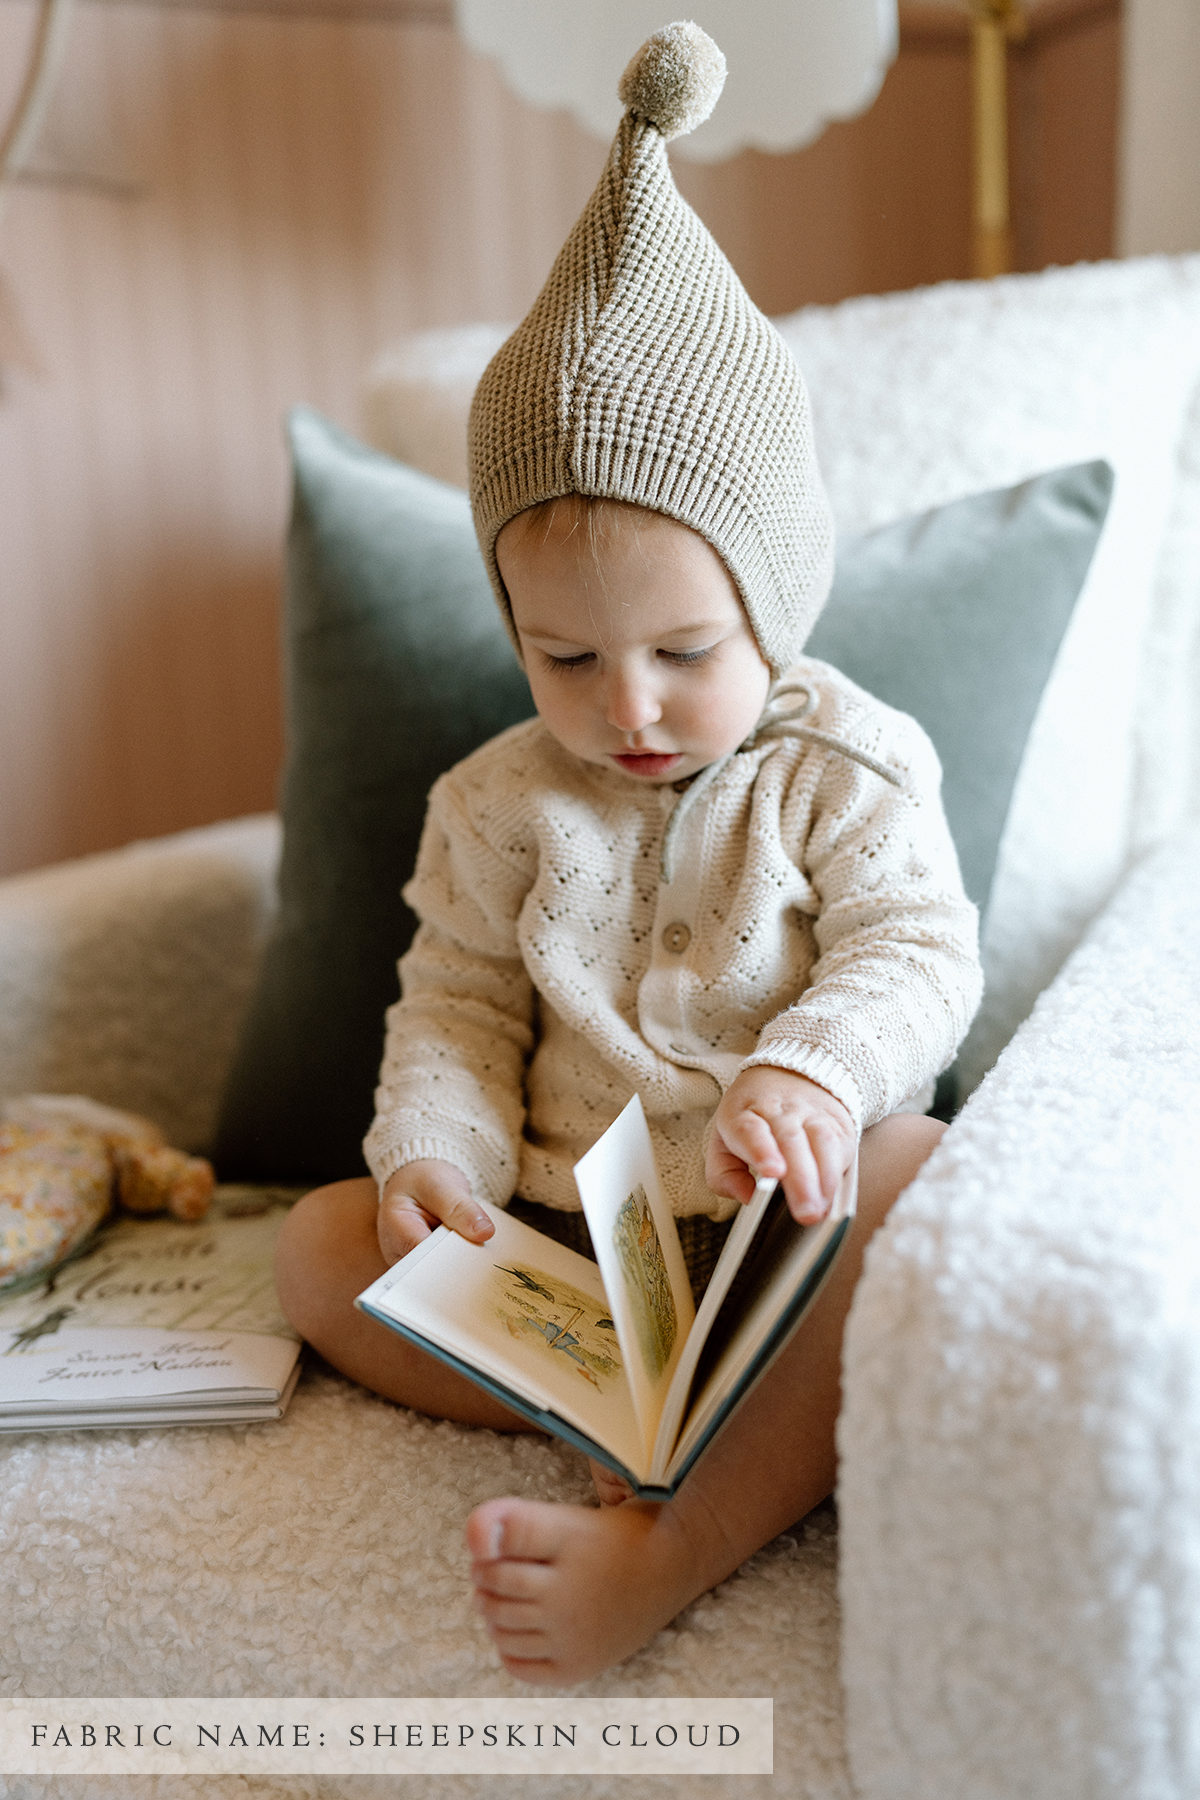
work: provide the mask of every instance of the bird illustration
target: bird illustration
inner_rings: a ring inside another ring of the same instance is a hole
[[[494,1265],[502,1271],[515,1277],[526,1291],[537,1293],[553,1303],[555,1299],[555,1295],[543,1285],[536,1281],[530,1272],[519,1268],[507,1268],[502,1265]]]
[[[76,1310],[70,1305],[59,1307],[23,1329],[13,1334],[12,1341],[4,1354],[9,1355],[27,1348],[42,1336],[55,1333],[67,1318]]]

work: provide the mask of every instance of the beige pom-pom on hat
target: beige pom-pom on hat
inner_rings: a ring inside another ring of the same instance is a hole
[[[618,84],[618,97],[628,111],[656,126],[667,140],[692,132],[710,116],[722,91],[726,74],[726,59],[711,38],[691,21],[677,21],[653,35],[634,56]]]
[[[469,437],[470,490],[477,534],[506,623],[516,642],[508,600],[495,558],[496,537],[511,517],[543,501],[572,493],[625,501],[673,517],[705,537],[730,568],[764,657],[778,676],[795,661],[826,597],[832,573],[832,523],[816,461],[808,397],[797,367],[774,327],[754,306],[711,234],[677,192],[667,157],[667,140],[692,130],[712,112],[725,78],[725,57],[698,25],[681,20],[653,35],[634,57],[619,84],[625,112],[602,176],[530,313],[489,364],[473,399]]]

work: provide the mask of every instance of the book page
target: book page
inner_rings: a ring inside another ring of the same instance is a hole
[[[651,1479],[661,1479],[670,1461],[690,1398],[695,1372],[711,1330],[740,1265],[754,1239],[778,1185],[773,1178],[760,1178],[749,1201],[739,1207],[696,1314],[695,1320],[678,1363],[663,1408],[653,1448]]]
[[[696,1313],[674,1218],[662,1189],[640,1098],[636,1094],[611,1126],[575,1167],[574,1172],[612,1314],[647,1458],[651,1455],[663,1405]]]
[[[475,1245],[441,1226],[360,1296],[357,1304],[374,1317],[399,1322],[541,1409],[551,1411],[607,1448],[623,1465],[637,1472],[645,1463],[608,1300],[596,1265],[497,1208],[486,1207],[497,1230],[484,1245]]]
[[[739,1400],[770,1363],[820,1290],[854,1216],[857,1194],[857,1158],[842,1179],[827,1218],[817,1225],[801,1226],[791,1218],[781,1187],[772,1196],[705,1340],[692,1383],[688,1414],[667,1471],[673,1479],[693,1450],[720,1421],[734,1398]]]
[[[275,1422],[284,1416],[299,1379],[299,1362],[278,1398],[244,1403],[224,1400],[211,1401],[209,1397],[188,1397],[134,1405],[118,1403],[113,1407],[90,1407],[79,1410],[55,1409],[29,1414],[0,1413],[0,1435],[85,1430],[150,1429],[166,1426],[222,1425]]]

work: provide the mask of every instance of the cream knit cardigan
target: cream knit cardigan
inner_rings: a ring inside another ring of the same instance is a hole
[[[504,732],[435,784],[415,873],[403,894],[422,922],[401,967],[403,998],[391,1010],[367,1160],[379,1183],[411,1159],[441,1158],[463,1169],[480,1197],[503,1206],[514,1193],[556,1208],[579,1207],[571,1168],[637,1091],[642,1098],[666,1190],[678,1215],[730,1216],[735,1204],[710,1194],[703,1176],[704,1133],[721,1094],[742,1067],[763,1063],[805,1074],[842,1100],[861,1129],[895,1110],[950,1062],[980,998],[975,908],[966,900],[939,796],[940,764],[917,723],[878,702],[827,665],[809,659],[795,671],[819,696],[807,723],[882,761],[902,777],[898,787],[828,747],[791,738],[769,740],[735,755],[683,818],[669,882],[659,866],[663,832],[679,797],[672,786],[650,787],[566,753],[537,718]]]

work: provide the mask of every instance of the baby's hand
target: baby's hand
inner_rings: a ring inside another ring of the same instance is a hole
[[[706,1158],[706,1180],[711,1191],[744,1203],[753,1195],[756,1174],[781,1180],[790,1212],[799,1224],[813,1224],[826,1216],[840,1180],[854,1157],[857,1138],[852,1116],[841,1102],[808,1078],[771,1066],[755,1066],[742,1072],[726,1092],[715,1115]]]
[[[494,1233],[495,1226],[480,1206],[472,1198],[467,1176],[452,1164],[428,1158],[410,1163],[394,1173],[386,1182],[380,1204],[377,1226],[380,1247],[387,1264],[392,1265],[427,1237],[440,1222],[472,1242],[481,1244]]]

